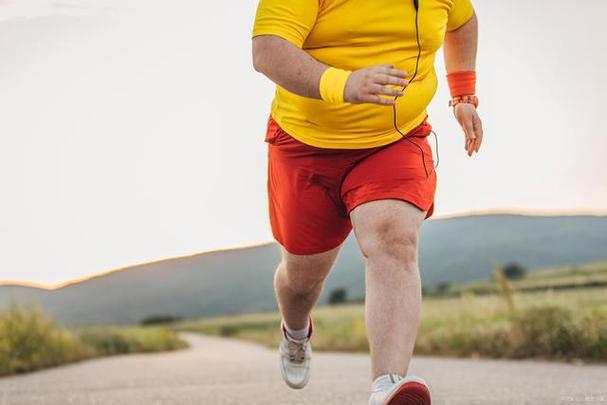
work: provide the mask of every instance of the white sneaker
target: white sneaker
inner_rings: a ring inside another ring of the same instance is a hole
[[[288,336],[283,322],[281,320],[281,341],[279,345],[280,363],[280,367],[282,376],[287,385],[292,388],[297,389],[303,388],[308,382],[310,374],[310,365],[312,352],[310,340],[312,333],[312,321],[310,317],[309,329],[308,336],[302,340],[293,340]]]
[[[431,405],[431,400],[429,388],[425,381],[418,377],[412,376],[402,377],[394,374],[396,382],[390,386],[380,391],[372,392],[369,401],[369,405]]]

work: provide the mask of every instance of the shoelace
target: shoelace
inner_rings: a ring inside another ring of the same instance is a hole
[[[288,340],[288,348],[289,360],[293,362],[302,363],[305,359],[305,355],[307,344],[307,340],[305,341],[299,342]]]

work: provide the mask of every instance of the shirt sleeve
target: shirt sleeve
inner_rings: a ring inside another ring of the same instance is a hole
[[[319,7],[319,0],[260,0],[258,5],[256,17],[253,30],[253,37],[266,34],[270,34],[279,36],[293,43],[301,49],[309,33],[312,29],[316,21]]]
[[[453,0],[453,4],[450,11],[447,26],[447,30],[450,31],[454,30],[460,27],[470,20],[474,14],[474,10],[472,5],[471,0]]]

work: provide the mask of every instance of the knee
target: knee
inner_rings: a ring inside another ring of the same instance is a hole
[[[415,269],[417,264],[418,252],[418,233],[417,229],[401,229],[389,223],[380,224],[377,229],[361,248],[361,250],[366,261],[380,264],[383,266],[394,266],[407,269]]]
[[[324,278],[322,274],[319,274],[318,269],[306,269],[283,260],[280,264],[277,273],[281,271],[284,277],[284,286],[294,295],[302,297],[306,297],[312,293],[324,282]]]

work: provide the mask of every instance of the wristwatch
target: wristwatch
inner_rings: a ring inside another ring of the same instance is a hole
[[[450,100],[449,101],[449,107],[453,107],[458,104],[461,103],[467,103],[472,104],[476,107],[478,107],[479,101],[477,96],[475,95],[466,95],[462,96],[458,96],[454,97]]]

